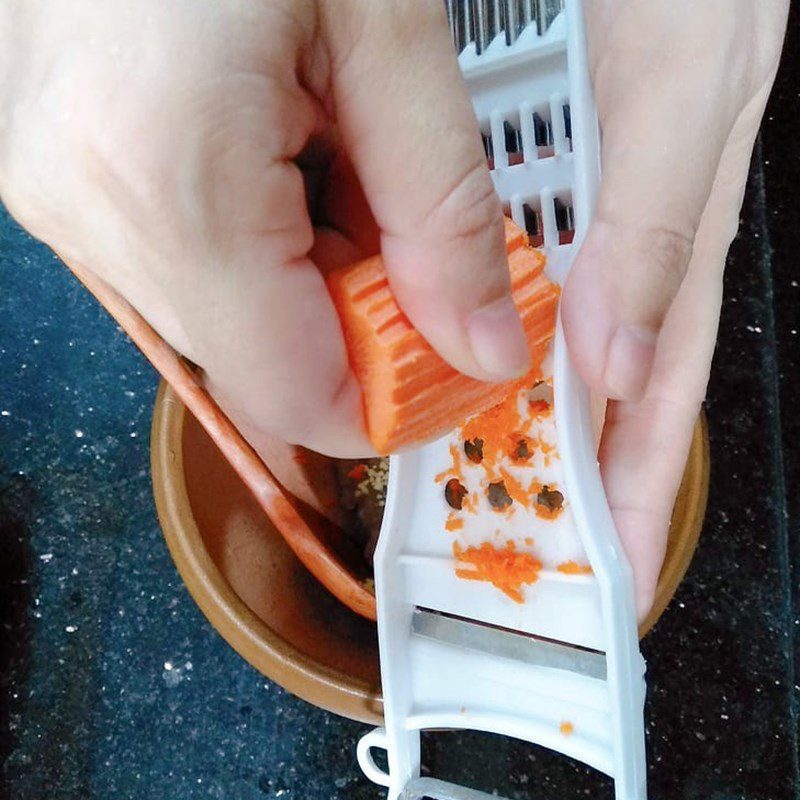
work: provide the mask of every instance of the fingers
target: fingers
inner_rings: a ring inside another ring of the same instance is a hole
[[[442,3],[424,1],[374,3],[364,0],[330,3],[326,23],[332,43],[332,85],[342,138],[381,232],[381,247],[393,290],[404,311],[437,351],[457,369],[479,378],[499,380],[525,372],[530,359],[521,324],[511,299],[500,206],[486,166],[477,123],[453,53]]]
[[[363,425],[360,389],[349,367],[339,321],[319,269],[307,258],[266,271],[258,258],[249,269],[241,266],[235,279],[229,278],[217,288],[213,310],[205,323],[217,331],[203,362],[211,389],[229,415],[244,428],[337,457],[356,457],[372,454]]]
[[[651,608],[665,554],[672,508],[682,478],[694,426],[705,392],[716,336],[722,293],[722,276],[727,249],[738,227],[738,217],[757,121],[761,114],[757,104],[747,108],[734,129],[723,156],[708,205],[703,214],[686,276],[663,322],[646,397],[637,402],[610,402],[599,456],[605,489],[619,534],[634,571],[638,612],[642,620]]]
[[[644,619],[652,604],[665,553],[673,505],[683,473],[694,427],[705,393],[716,336],[722,289],[722,274],[729,238],[715,236],[716,242],[700,249],[699,242],[686,278],[665,320],[651,382],[645,397],[639,402],[613,402],[609,404],[599,457],[606,492],[619,535],[634,571],[638,613]]]
[[[609,404],[599,457],[606,492],[619,535],[634,571],[638,614],[644,619],[652,604],[666,548],[672,509],[684,469],[694,427],[705,392],[716,335],[722,284],[722,271],[728,242],[721,238],[713,250],[697,254],[665,322],[654,366],[653,379],[645,397],[639,402],[613,402]]]
[[[708,198],[730,125],[708,101],[704,91],[691,89],[691,81],[678,64],[657,72],[630,61],[619,60],[602,74],[597,100],[601,111],[603,175],[595,218],[572,269],[563,295],[562,312],[567,339],[576,367],[594,390],[608,397],[635,401],[642,397],[650,378],[658,337],[668,311],[680,287],[693,252],[695,234]],[[603,92],[605,81],[625,85],[625,93]],[[676,136],[676,110],[681,107],[680,136]],[[633,72],[639,79],[631,83],[622,75]]]
[[[612,398],[636,401],[643,396],[651,374],[658,336],[690,262],[695,237],[731,127],[747,100],[746,90],[732,80],[742,59],[733,48],[742,34],[736,21],[718,20],[706,12],[690,13],[692,24],[667,3],[630,4],[620,15],[620,24],[609,27],[602,51],[594,66],[596,98],[601,121],[603,174],[596,214],[564,291],[563,313],[566,335],[577,367],[594,390]],[[714,31],[715,48],[707,47],[709,30]],[[642,35],[658,31],[652,38]]]

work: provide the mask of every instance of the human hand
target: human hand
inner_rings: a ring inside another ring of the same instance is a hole
[[[705,392],[715,343],[722,292],[722,274],[729,245],[735,235],[754,142],[779,61],[788,10],[788,0],[712,0],[698,4],[689,0],[588,0],[587,31],[595,96],[602,134],[602,181],[595,217],[570,274],[561,304],[567,342],[577,367],[594,391],[611,398],[600,453],[604,484],[616,525],[635,573],[638,611],[643,616],[651,606],[665,551],[670,517],[690,444],[692,432]]]
[[[277,437],[340,457],[370,453],[362,425],[359,388],[349,369],[339,323],[321,273],[330,267],[381,248],[398,301],[419,330],[453,366],[476,377],[500,379],[523,373],[529,361],[526,343],[510,294],[500,209],[486,166],[476,121],[451,48],[443,4],[437,2],[375,3],[368,0],[176,3],[73,0],[15,0],[0,10],[0,47],[5,55],[0,80],[0,192],[10,211],[36,236],[118,289],[173,347],[201,366],[213,395],[262,454]]]

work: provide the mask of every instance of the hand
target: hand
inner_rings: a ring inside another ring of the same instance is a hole
[[[68,260],[82,264],[121,292],[169,343],[203,368],[210,390],[257,449],[269,452],[276,436],[338,457],[370,454],[362,424],[359,387],[349,369],[339,323],[323,279],[323,270],[381,248],[396,296],[415,325],[453,366],[478,378],[501,379],[525,372],[529,351],[510,295],[500,207],[487,170],[476,121],[453,54],[442,3],[426,1],[397,3],[366,0],[271,0],[216,3],[105,0],[12,0],[0,9],[0,192],[11,214]]]
[[[594,219],[566,285],[561,308],[568,344],[577,367],[595,392],[611,397],[600,455],[604,483],[618,530],[635,571],[639,614],[646,614],[652,602],[665,551],[670,516],[686,460],[693,427],[704,398],[716,336],[726,255],[737,228],[752,149],[778,64],[788,11],[788,0],[714,0],[698,3],[687,0],[588,0],[587,30],[594,87],[602,134],[603,178]]]

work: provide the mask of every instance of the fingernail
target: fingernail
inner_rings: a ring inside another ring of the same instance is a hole
[[[634,401],[641,399],[647,387],[652,369],[652,364],[656,348],[657,334],[646,328],[635,326],[619,326],[614,334],[609,346],[603,378],[610,396],[615,399]]]
[[[467,328],[470,345],[475,359],[481,369],[493,378],[503,380],[520,377],[529,371],[531,362],[530,352],[518,313],[511,298],[507,296],[473,312],[469,318]]]

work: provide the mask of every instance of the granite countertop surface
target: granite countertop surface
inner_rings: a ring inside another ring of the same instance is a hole
[[[161,537],[151,493],[148,441],[157,377],[145,360],[46,248],[35,242],[0,210],[0,756],[0,798],[85,800],[218,798],[323,800],[380,798],[381,792],[359,774],[354,744],[367,727],[335,717],[285,693],[246,664],[211,628],[183,587]],[[643,646],[649,666],[648,737],[651,798],[658,800],[787,800],[798,797],[798,676],[795,665],[800,624],[800,338],[800,59],[800,13],[794,8],[786,54],[756,148],[739,234],[731,248],[718,347],[707,402],[713,464],[708,513],[697,556],[674,601]],[[480,735],[442,734],[425,741],[425,765],[436,774],[514,798],[610,797],[609,782],[570,762],[520,743]]]

